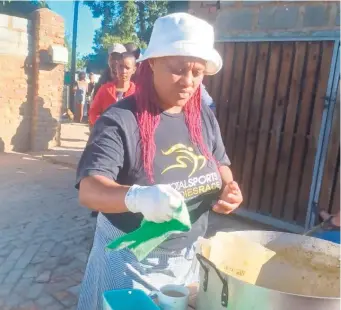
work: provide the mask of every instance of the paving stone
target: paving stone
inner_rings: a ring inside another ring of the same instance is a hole
[[[58,304],[54,304],[54,305],[47,306],[46,309],[43,310],[63,310],[65,309],[64,306]]]
[[[5,275],[7,274],[12,270],[15,263],[16,262],[5,261],[0,267],[0,275]]]
[[[73,260],[74,258],[71,256],[65,256],[59,259],[59,266],[64,266],[70,264]]]
[[[31,265],[31,263],[25,270],[25,272],[22,277],[25,278],[34,278],[38,276],[40,268],[40,266],[35,265]]]
[[[3,243],[4,243],[8,245],[9,245],[14,241],[16,240],[16,236],[15,238],[12,233],[10,232],[12,231],[6,230],[7,231],[9,232],[5,235],[7,236],[1,240],[3,245]]]
[[[29,287],[28,288],[26,294],[25,292],[26,297],[30,299],[34,299],[38,298],[38,297],[42,291],[44,287],[44,284],[38,283],[34,283],[36,284],[33,284]]]
[[[79,283],[81,283],[83,279],[84,275],[84,273],[79,271],[77,271],[73,273],[70,276],[72,279]]]
[[[35,240],[30,239],[32,238],[32,233],[31,235],[28,231],[24,230],[26,231],[22,233],[19,237],[21,241],[25,241],[23,242],[25,243],[29,241],[31,242],[37,240],[37,236],[34,237],[36,237]]]
[[[73,244],[73,245],[68,247],[67,251],[66,251],[64,256],[70,256],[74,257],[75,254],[79,252],[85,251],[84,248],[85,248],[83,243],[83,246],[82,244],[78,245]]]
[[[81,218],[78,222],[78,224],[77,225],[81,227],[86,225],[90,222],[88,220]]]
[[[77,259],[84,263],[87,263],[88,258],[88,254],[86,253],[77,253],[75,256]]]
[[[6,296],[6,306],[11,307],[18,307],[22,302],[22,297],[19,295],[14,293],[13,295],[13,293],[8,296]]]
[[[67,247],[74,244],[73,240],[63,240],[62,243]]]
[[[23,269],[14,269],[7,275],[3,282],[5,284],[15,284],[20,278],[24,271]]]
[[[0,249],[0,257],[4,257],[8,256],[11,252],[12,250],[9,248],[4,248]]]
[[[4,284],[0,286],[0,297],[5,297],[9,295],[10,294],[13,287],[13,284]]]
[[[59,266],[57,268],[56,267],[54,271],[56,275],[64,276],[68,276],[77,270],[80,270],[81,268],[81,264],[84,264],[79,261],[80,260],[74,259],[69,265]]]
[[[44,310],[42,309],[36,304],[32,301],[29,301],[21,305],[20,306],[18,310]]]
[[[49,282],[51,275],[51,271],[46,270],[37,277],[36,280],[37,283],[44,283]]]
[[[64,291],[71,287],[75,286],[76,285],[80,283],[71,278],[66,276],[58,277],[51,276],[50,282],[45,284],[46,290],[48,292],[51,294],[56,293],[54,292]]]
[[[54,241],[50,240],[46,241],[42,244],[42,245],[40,249],[40,252],[50,252],[53,247],[54,247],[55,243]]]
[[[62,246],[64,245],[60,243],[64,240],[65,240],[65,235],[64,237],[63,233],[58,233],[60,234],[55,234],[52,236],[49,237],[58,244],[61,244]]]
[[[60,303],[66,307],[70,307],[76,305],[78,298],[73,294],[67,291],[61,291],[53,294],[53,295]]]
[[[41,248],[41,245],[47,240],[46,235],[45,237],[37,238],[36,238],[29,243],[32,245],[39,245],[39,248]]]
[[[31,261],[33,257],[36,253],[39,248],[39,246],[37,245],[31,245],[33,246],[29,246],[20,258],[15,266],[15,268],[26,268]]]
[[[31,264],[37,264],[42,263],[47,259],[48,255],[48,253],[46,252],[41,252],[37,253],[31,261]]]
[[[66,246],[61,243],[59,243],[53,247],[50,253],[51,258],[52,257],[55,257],[62,256],[64,253],[66,249]]]
[[[90,237],[83,235],[78,237],[73,239],[74,243],[74,244],[78,245],[83,244],[85,244],[85,241],[90,239],[88,238]]]
[[[44,269],[51,270],[53,270],[57,265],[58,267],[58,263],[59,259],[58,257],[48,257],[41,265]]]
[[[41,297],[36,300],[36,304],[37,304],[45,309],[46,306],[50,305],[55,303],[55,299],[49,295],[45,295]]]
[[[24,249],[14,249],[9,256],[7,260],[11,261],[15,261],[19,259],[24,251]]]
[[[67,288],[67,291],[78,297],[80,292],[81,284],[74,286],[69,288],[68,290]]]
[[[0,242],[0,250],[7,247],[7,242],[5,243]]]
[[[3,281],[7,275],[3,274],[0,274],[0,286],[3,282]]]
[[[23,295],[24,295],[27,289],[28,288],[30,287],[32,283],[32,279],[25,279],[23,278],[19,280],[19,281],[13,289],[13,292],[16,293]]]
[[[11,271],[24,250],[22,249],[14,249],[7,258],[5,262],[0,266],[0,274],[5,274]]]
[[[28,242],[23,242],[22,240],[18,239],[11,242],[11,244],[17,248],[19,249],[24,248],[25,248],[25,247],[27,243]]]

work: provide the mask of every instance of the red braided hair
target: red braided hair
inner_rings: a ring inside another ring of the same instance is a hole
[[[157,98],[153,83],[153,73],[148,62],[149,61],[143,61],[140,66],[137,74],[135,95],[137,108],[136,114],[141,140],[142,161],[143,161],[144,168],[150,182],[154,184],[153,169],[153,165],[156,149],[154,138],[155,131],[160,121],[160,116],[161,110],[157,103]],[[186,104],[184,110],[186,124],[189,131],[191,142],[198,147],[201,153],[209,160],[213,158],[204,142],[202,134],[201,107],[201,91],[199,86],[198,88]]]

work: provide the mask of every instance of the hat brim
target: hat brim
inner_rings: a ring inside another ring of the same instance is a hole
[[[122,54],[126,52],[127,51],[123,51],[111,50],[113,51],[108,51],[108,55],[115,54]]]
[[[161,43],[157,48],[153,47],[148,47],[141,57],[136,61],[140,62],[144,61],[148,59],[165,57],[176,56],[194,57],[206,61],[206,68],[205,75],[214,75],[220,71],[222,67],[223,62],[221,57],[217,50],[213,48],[202,47],[198,47],[198,45],[187,42],[177,42],[170,45],[164,47]]]

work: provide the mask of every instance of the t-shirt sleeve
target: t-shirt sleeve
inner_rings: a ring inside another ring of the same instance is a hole
[[[88,176],[99,175],[115,180],[123,166],[124,158],[124,147],[122,141],[122,129],[118,122],[109,115],[102,115],[96,123],[87,145],[82,155],[77,169],[76,184],[77,190],[82,179]]]
[[[223,142],[220,129],[218,122],[216,118],[210,110],[213,129],[213,134],[215,138],[213,144],[213,155],[218,162],[223,166],[227,166],[231,165],[230,159],[228,157],[226,151],[226,149]]]

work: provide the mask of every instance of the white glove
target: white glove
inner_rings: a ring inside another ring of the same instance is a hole
[[[125,197],[125,203],[128,210],[134,213],[141,212],[146,220],[158,223],[170,221],[173,217],[173,214],[176,209],[182,206],[184,199],[182,195],[176,190],[169,185],[160,184],[160,185],[149,186],[145,186],[133,185],[128,191]]]

